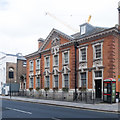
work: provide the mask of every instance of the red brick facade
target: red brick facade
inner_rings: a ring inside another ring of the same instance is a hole
[[[81,81],[84,72],[86,76],[85,81],[86,79],[86,89],[89,90],[95,89],[96,84],[96,80],[100,79],[101,81],[101,93],[102,95],[103,84],[103,80],[107,78],[114,78],[116,81],[116,91],[120,93],[120,82],[118,82],[118,75],[120,75],[120,69],[119,65],[120,55],[119,47],[118,45],[120,41],[119,37],[118,30],[115,26],[113,28],[101,30],[102,31],[95,32],[86,36],[80,37],[79,38],[75,37],[77,35],[69,36],[55,29],[53,29],[45,40],[44,43],[39,46],[39,50],[36,52],[26,56],[27,60],[27,89],[31,88],[30,87],[30,83],[29,82],[31,77],[33,77],[33,89],[36,89],[36,76],[39,76],[40,80],[40,85],[39,87],[44,90],[45,87],[47,82],[44,82],[48,79],[49,79],[49,89],[53,91],[54,85],[54,78],[57,74],[58,76],[58,90],[62,90],[67,84],[65,80],[69,79],[68,80],[68,85],[69,91],[74,91],[75,89],[75,80],[77,83],[77,90],[80,88],[83,83]],[[39,75],[36,71],[36,60],[38,59],[40,60],[40,64]],[[57,66],[53,65],[55,64],[54,56],[57,56],[58,60],[58,64]],[[30,70],[30,61],[33,61],[33,70],[31,73]],[[86,56],[86,60],[81,61],[81,55]],[[65,59],[67,59],[66,55],[68,55],[68,59],[67,64],[64,63]],[[75,43],[77,43],[77,49],[75,54],[75,52]],[[83,48],[87,52],[83,53],[82,53]],[[46,67],[47,62],[46,62],[48,59],[48,67]],[[76,70],[77,74],[75,74],[75,66]],[[100,56],[99,60],[96,58]],[[49,76],[47,79],[46,76]],[[75,59],[75,55],[76,53],[76,57]],[[97,51],[98,53],[95,52]],[[76,66],[75,65],[76,62]]]

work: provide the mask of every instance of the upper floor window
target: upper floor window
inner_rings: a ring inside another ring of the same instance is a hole
[[[95,58],[101,58],[101,45],[96,45],[95,48]]]
[[[68,55],[69,57],[68,52],[64,52],[63,58],[63,62],[64,64],[68,64],[69,62],[69,60]]]
[[[87,58],[86,52],[86,48],[82,48],[81,50],[80,48],[80,61],[86,61],[86,56]]]
[[[37,59],[36,62],[36,69],[39,70],[40,68],[40,59]]]
[[[30,71],[33,71],[33,61],[30,61]]]
[[[54,65],[57,66],[58,64],[58,55],[54,55]]]
[[[45,61],[46,59],[45,64],[45,66],[48,67],[50,66],[50,58],[48,57],[46,57]]]

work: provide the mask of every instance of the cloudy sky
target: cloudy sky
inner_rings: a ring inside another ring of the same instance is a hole
[[[53,28],[55,28],[69,35],[73,34],[76,32],[71,29],[67,28],[66,25],[70,26],[74,29],[79,30],[79,25],[85,23],[90,15],[92,16],[90,23],[91,24],[95,26],[108,27],[112,27],[116,25],[114,24],[118,24],[118,13],[117,9],[119,0],[0,0],[0,52],[13,53],[11,54],[21,53],[24,55],[28,54],[37,50],[38,46],[37,45],[37,41],[40,37],[45,39]],[[53,15],[52,16],[48,14],[45,13],[49,13]]]

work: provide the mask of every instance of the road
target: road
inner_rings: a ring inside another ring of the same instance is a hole
[[[46,105],[44,104],[33,103],[17,101],[7,100],[5,100],[3,98],[2,103],[2,118],[43,118],[41,119],[46,118],[50,118],[52,120],[63,120],[63,118],[75,118],[73,119],[78,118],[102,118],[102,119],[103,120],[103,118],[114,118],[118,118],[118,114],[114,113],[100,112],[87,110],[71,108],[62,107]]]

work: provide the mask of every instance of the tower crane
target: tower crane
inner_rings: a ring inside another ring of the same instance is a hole
[[[78,32],[79,30],[72,27],[63,21],[58,18],[54,15],[49,12],[46,12],[45,15],[48,15],[54,19],[68,28],[75,32]]]
[[[91,15],[89,15],[87,23],[88,22],[89,23],[91,19]]]

